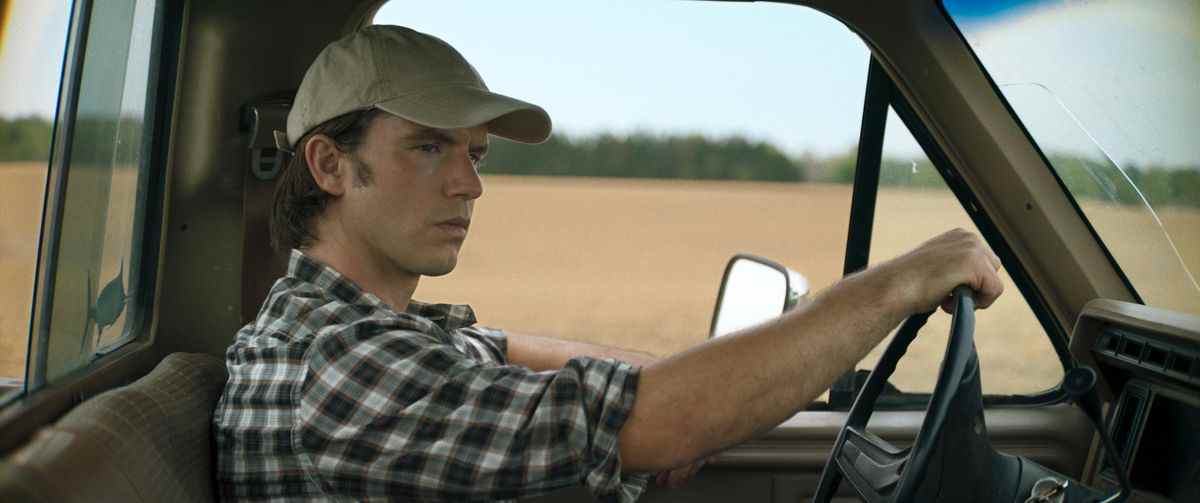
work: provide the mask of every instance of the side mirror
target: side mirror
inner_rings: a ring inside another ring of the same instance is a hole
[[[710,329],[710,338],[717,337],[774,319],[806,298],[809,292],[808,281],[804,276],[768,259],[745,254],[738,254],[733,257],[726,266]]]

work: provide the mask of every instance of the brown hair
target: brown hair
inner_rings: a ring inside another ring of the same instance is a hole
[[[377,109],[365,109],[347,113],[324,122],[304,134],[294,146],[294,152],[276,184],[270,221],[271,246],[277,251],[285,252],[289,249],[307,247],[318,239],[312,226],[312,220],[323,212],[331,196],[317,185],[310,171],[304,153],[304,147],[314,135],[322,134],[333,139],[338,149],[344,152],[354,152],[362,142],[370,122],[381,112]],[[367,166],[358,163],[355,175],[359,181],[370,180]]]

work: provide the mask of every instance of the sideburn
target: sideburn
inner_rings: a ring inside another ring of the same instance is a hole
[[[360,159],[352,155],[350,158],[354,179],[353,188],[363,188],[371,185],[373,178],[373,172],[372,168]]]

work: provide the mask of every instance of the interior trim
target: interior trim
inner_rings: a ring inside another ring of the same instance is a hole
[[[1093,435],[1093,427],[1083,412],[1072,405],[1061,404],[1034,408],[992,408],[984,411],[990,438],[997,449],[1009,454],[1026,457],[1053,470],[1078,479],[1082,473]],[[823,468],[836,437],[848,414],[840,412],[801,412],[765,435],[732,448],[716,456],[709,464],[718,468],[760,469],[791,468],[819,473]],[[901,447],[911,446],[924,417],[924,411],[880,411],[872,415],[868,428],[874,434]]]
[[[1105,327],[1109,325],[1115,325],[1145,333],[1151,333],[1158,337],[1169,340],[1173,339],[1182,344],[1192,346],[1200,345],[1200,317],[1168,310],[1138,304],[1107,299],[1096,299],[1086,305],[1075,326],[1070,348],[1072,354],[1081,365],[1101,369],[1093,350]],[[1097,389],[1103,401],[1110,402],[1116,398],[1112,384],[1108,382],[1103,372],[1098,372]]]

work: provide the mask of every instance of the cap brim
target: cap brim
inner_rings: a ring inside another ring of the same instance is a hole
[[[544,109],[536,105],[471,86],[443,86],[375,104],[377,107],[387,112],[425,126],[446,129],[473,127],[486,124],[491,134],[522,143],[542,143],[549,137],[552,127],[550,117]]]

